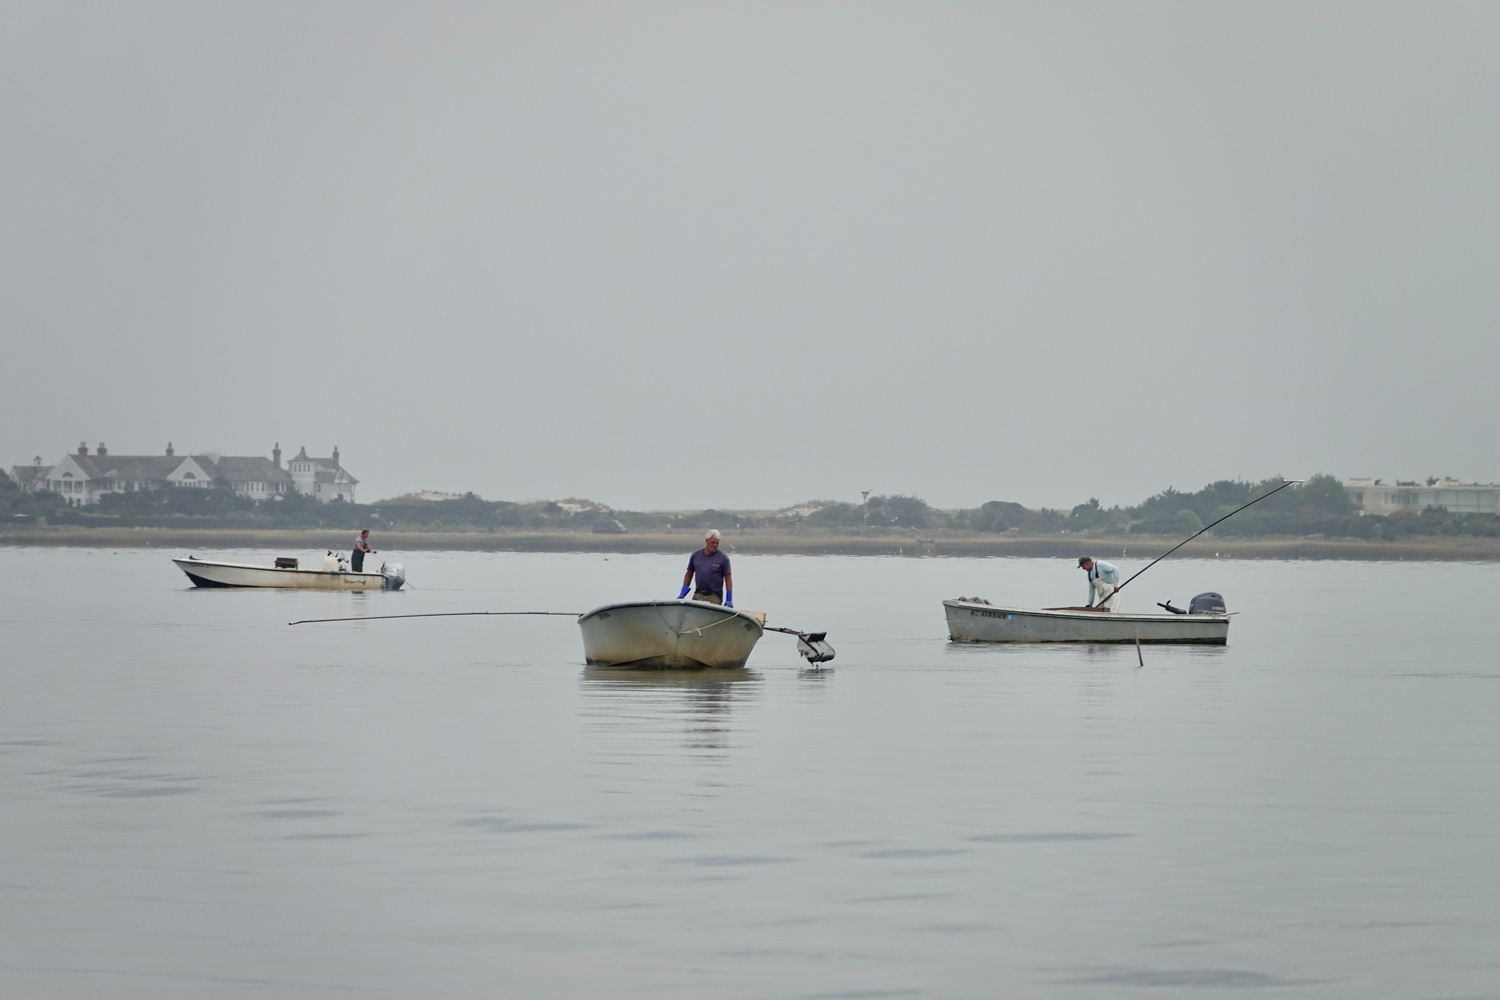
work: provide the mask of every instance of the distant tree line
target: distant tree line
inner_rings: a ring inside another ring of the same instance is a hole
[[[0,522],[8,524],[22,524],[48,520],[58,513],[66,509],[66,503],[61,495],[47,491],[31,493],[22,490],[4,471],[0,471]]]
[[[1131,534],[1186,537],[1282,483],[1278,477],[1258,482],[1222,480],[1190,493],[1169,488],[1133,506],[1104,507],[1096,497],[1069,510],[1031,509],[1013,501],[990,500],[975,508],[941,511],[915,496],[870,495],[863,503],[813,501],[770,514],[711,509],[693,513],[619,511],[587,500],[522,502],[488,501],[472,493],[445,500],[395,499],[376,504],[326,503],[295,493],[260,503],[224,488],[177,488],[106,494],[96,506],[70,507],[57,493],[25,493],[0,471],[0,520],[4,522],[145,527],[220,527],[348,530],[363,527],[392,531],[590,531],[602,520],[617,521],[630,531],[699,530],[852,533],[953,532],[985,534],[1115,536]],[[1318,537],[1393,540],[1417,536],[1500,536],[1500,518],[1493,514],[1457,514],[1438,509],[1382,516],[1358,514],[1339,480],[1330,475],[1319,475],[1255,504],[1212,530],[1223,537]]]

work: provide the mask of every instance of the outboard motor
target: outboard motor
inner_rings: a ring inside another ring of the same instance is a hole
[[[405,582],[404,571],[404,565],[400,563],[387,563],[383,562],[380,568],[380,573],[383,578],[383,589],[394,591],[401,589]]]
[[[339,559],[330,549],[324,557],[323,568],[323,572],[338,572],[340,568],[339,565]]]
[[[1158,606],[1173,614],[1227,614],[1225,603],[1221,595],[1215,592],[1206,592],[1195,596],[1191,601],[1188,610],[1175,607],[1169,601],[1158,603]]]
[[[1215,592],[1205,592],[1195,596],[1191,601],[1188,611],[1189,614],[1226,614],[1226,606],[1222,595]]]

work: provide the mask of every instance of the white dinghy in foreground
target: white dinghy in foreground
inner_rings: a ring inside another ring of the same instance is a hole
[[[590,664],[688,668],[744,666],[764,630],[766,616],[761,612],[740,611],[709,603],[690,601],[649,601],[608,604],[578,617],[584,645],[585,661]]]
[[[765,613],[737,610],[710,603],[685,600],[628,602],[604,605],[578,617],[587,664],[669,668],[743,668],[764,631],[779,631],[798,636],[798,652],[815,665],[833,659],[834,651],[826,642],[826,633],[803,633],[795,630],[767,627]]]
[[[296,558],[277,558],[272,567],[206,560],[193,556],[172,560],[188,577],[197,588],[263,588],[343,591],[398,590],[405,584],[404,567],[398,563],[383,563],[377,572],[352,572],[343,561],[330,553],[324,558],[322,570],[300,569]]]

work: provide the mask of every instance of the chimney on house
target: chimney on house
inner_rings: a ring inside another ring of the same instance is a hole
[[[97,448],[96,454],[101,457],[107,456],[107,450],[104,442],[100,442]]]
[[[174,453],[173,445],[170,441],[166,447],[166,451],[165,453],[167,457],[172,457]]]
[[[337,445],[335,445],[332,452],[332,461],[335,467],[339,468],[339,449]]]
[[[88,453],[86,442],[81,441],[77,452],[77,456],[86,457]]]
[[[277,442],[273,449],[273,463],[276,469],[280,469],[281,465],[281,450],[279,446],[279,442]]]

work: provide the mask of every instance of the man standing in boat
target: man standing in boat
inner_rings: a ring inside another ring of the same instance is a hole
[[[719,551],[721,536],[719,531],[710,529],[705,536],[704,549],[692,552],[677,600],[683,600],[688,594],[695,576],[697,581],[692,600],[732,607],[733,586],[729,556]]]
[[[1086,571],[1090,589],[1086,607],[1092,607],[1097,595],[1100,608],[1111,612],[1118,609],[1119,601],[1119,576],[1117,567],[1105,561],[1097,561],[1087,555],[1078,559],[1078,566]]]
[[[355,541],[350,561],[352,572],[362,572],[363,561],[366,553],[372,553],[376,551],[369,545],[369,529],[363,529]]]

